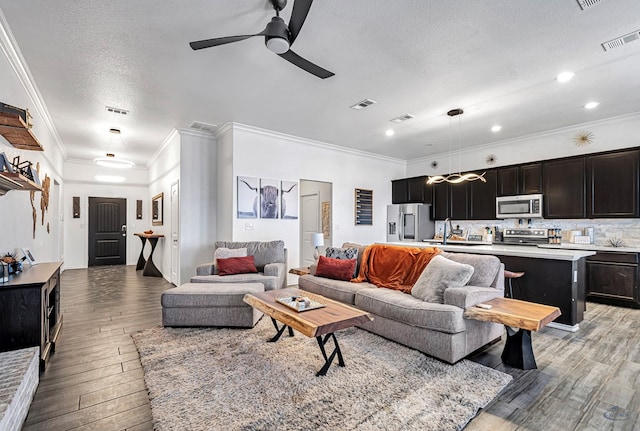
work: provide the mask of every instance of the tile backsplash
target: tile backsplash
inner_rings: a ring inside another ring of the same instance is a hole
[[[485,227],[490,227],[493,232],[496,226],[501,230],[509,228],[523,227],[540,228],[562,228],[562,242],[569,242],[570,231],[575,230],[583,231],[590,227],[594,229],[594,244],[600,246],[610,245],[609,240],[621,240],[624,247],[640,247],[640,219],[565,219],[561,220],[531,219],[531,224],[519,224],[517,219],[474,221],[464,220],[460,221],[452,220],[454,228],[458,225],[467,233],[481,235],[485,233]],[[443,221],[436,221],[435,233],[442,233]]]

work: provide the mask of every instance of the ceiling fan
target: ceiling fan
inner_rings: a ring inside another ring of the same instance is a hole
[[[269,0],[275,10],[276,14],[261,32],[256,34],[225,37],[204,40],[191,42],[190,45],[193,50],[197,50],[240,41],[256,36],[265,36],[265,43],[268,49],[298,67],[320,78],[325,79],[335,75],[333,73],[322,68],[301,57],[290,49],[297,37],[307,16],[313,0],[294,0],[293,9],[288,27],[279,15],[286,5],[288,0]]]

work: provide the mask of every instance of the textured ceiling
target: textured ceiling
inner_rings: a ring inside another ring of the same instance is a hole
[[[448,109],[463,107],[460,130],[462,146],[473,146],[640,111],[640,40],[605,53],[600,43],[640,29],[640,3],[636,0],[608,0],[583,12],[575,0],[535,2],[530,0],[396,0],[316,0],[293,48],[300,55],[337,74],[323,81],[297,68],[267,50],[259,37],[228,45],[197,51],[190,50],[189,41],[224,36],[257,33],[274,14],[267,0],[127,0],[0,0],[0,7],[39,88],[70,159],[92,159],[104,153],[111,127],[121,128],[125,147],[111,149],[143,166],[173,128],[188,127],[193,120],[217,125],[236,122],[401,159],[411,159],[447,151],[451,138]],[[553,79],[562,70],[572,70],[577,74],[571,82],[561,85]],[[360,112],[348,108],[366,97],[379,103]],[[126,118],[105,112],[105,104],[131,111]],[[410,112],[415,118],[396,126],[388,120]],[[594,111],[581,108],[589,99],[601,102]],[[504,127],[497,135],[489,130],[494,123]],[[384,133],[391,126],[397,131],[390,139]],[[287,22],[293,0],[282,13]]]

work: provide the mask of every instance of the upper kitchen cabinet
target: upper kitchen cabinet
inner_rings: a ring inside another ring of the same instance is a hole
[[[498,178],[498,170],[488,170],[484,176],[486,182],[479,181],[475,181],[468,183],[469,195],[469,202],[468,209],[469,211],[468,218],[472,220],[494,220],[496,217],[496,202]]]
[[[545,218],[586,218],[585,157],[579,157],[577,158],[561,159],[543,162],[543,173],[544,195],[543,201]]]
[[[419,177],[415,177],[392,181],[392,203],[396,204],[401,203],[419,203],[430,204],[432,201],[432,191],[431,186],[427,185],[428,176],[421,176]]]
[[[469,216],[468,207],[469,197],[469,190],[468,183],[465,182],[457,184],[452,184],[444,182],[433,185],[433,216],[434,220],[442,220],[449,218],[456,220],[466,220]]]
[[[532,163],[530,164],[515,166],[509,166],[498,169],[497,174],[497,196],[507,196],[542,193],[542,163]]]
[[[639,189],[639,171],[640,149],[588,156],[586,159],[588,196],[587,207],[587,217],[594,218],[636,217],[640,216],[638,193]]]

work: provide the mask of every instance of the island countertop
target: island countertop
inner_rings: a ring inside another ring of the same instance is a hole
[[[508,245],[499,244],[487,245],[457,245],[449,244],[445,245],[422,242],[389,242],[386,244],[413,247],[436,247],[445,251],[481,254],[489,254],[507,256],[523,257],[556,260],[576,261],[582,258],[596,254],[595,250],[580,250],[556,247],[552,248],[541,248],[536,246]]]

